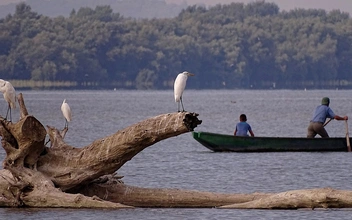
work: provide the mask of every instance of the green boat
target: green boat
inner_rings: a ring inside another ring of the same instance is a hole
[[[348,151],[346,138],[316,138],[294,137],[245,137],[230,135],[206,132],[192,132],[193,138],[207,148],[215,152],[331,152],[335,151],[346,152]]]

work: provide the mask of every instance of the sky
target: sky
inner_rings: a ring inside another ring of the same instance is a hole
[[[311,8],[318,9],[323,9],[329,11],[334,9],[338,9],[344,12],[348,12],[352,17],[352,0],[266,0],[266,2],[273,2],[277,4],[281,10],[286,10],[286,11],[297,8],[302,8],[307,9]],[[257,0],[164,0],[168,3],[174,3],[179,4],[183,2],[187,2],[187,4],[191,5],[199,3],[202,3],[210,6],[218,4],[228,4],[232,2],[238,2],[249,3]],[[0,0],[0,5],[12,3],[18,3],[24,0]]]
[[[311,8],[318,9],[323,9],[329,11],[336,9],[339,9],[340,11],[347,12],[352,16],[352,0],[267,0],[264,2],[273,2],[277,4],[281,10],[286,10],[286,11],[297,8],[302,8],[307,9]],[[171,3],[179,3],[186,2],[190,5],[201,3],[208,5],[223,4],[228,4],[232,2],[239,2],[248,3],[256,1],[254,0],[165,0],[166,2]]]

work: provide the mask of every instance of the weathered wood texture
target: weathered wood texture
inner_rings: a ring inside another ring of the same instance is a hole
[[[211,208],[238,203],[243,203],[266,197],[273,194],[258,193],[248,194],[231,194],[195,191],[196,190],[166,189],[143,188],[125,185],[120,181],[113,177],[109,176],[105,176],[101,178],[104,181],[99,181],[99,179],[82,188],[79,192],[87,196],[97,196],[102,199],[136,207],[141,207],[148,208],[146,207],[173,208]]]
[[[28,167],[32,167],[36,164],[40,154],[44,151],[44,142],[46,134],[46,130],[37,119],[29,115],[23,101],[22,93],[18,97],[21,115],[20,120],[14,124],[5,120],[4,118],[0,117],[0,133],[2,137],[2,145],[6,152],[6,157],[4,161],[4,165],[13,166],[17,167],[20,166]]]
[[[52,146],[46,149],[46,154],[40,157],[38,161],[37,170],[50,177],[55,184],[63,190],[68,190],[80,185],[85,184],[105,174],[111,174],[118,170],[123,165],[137,154],[147,147],[167,138],[188,132],[196,125],[200,123],[195,113],[181,112],[183,113],[173,113],[157,116],[143,121],[119,131],[112,135],[95,141],[89,145],[83,148],[75,148],[68,145],[64,142],[56,129],[50,127],[48,129],[51,139]]]
[[[352,191],[342,190],[337,190],[330,188],[319,188],[317,189],[310,189],[296,190],[273,194],[264,198],[259,199],[251,201],[245,203],[228,205],[220,207],[221,208],[246,209],[295,209],[308,208],[312,209],[321,208],[352,208]]]
[[[112,208],[116,209],[121,208],[133,208],[133,207],[103,200],[95,196],[91,197],[88,197],[81,194],[71,194],[62,192],[60,189],[55,187],[53,183],[49,179],[39,172],[26,168],[10,168],[0,170],[0,207],[38,207],[42,208],[46,207],[51,208]]]

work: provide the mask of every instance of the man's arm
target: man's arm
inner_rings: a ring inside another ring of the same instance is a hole
[[[348,120],[348,116],[340,117],[342,116],[335,115],[334,118],[336,120]]]

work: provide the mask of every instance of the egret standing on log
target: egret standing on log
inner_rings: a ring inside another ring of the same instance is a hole
[[[65,119],[65,128],[68,128],[68,122],[70,122],[72,118],[71,110],[68,104],[67,102],[66,104],[66,100],[65,98],[61,106],[61,110]]]
[[[182,95],[185,89],[188,76],[193,76],[195,75],[186,71],[185,71],[181,73],[176,77],[174,84],[174,90],[175,102],[179,103],[178,104],[178,112],[180,112],[180,102],[182,106],[182,112],[186,111],[184,109],[184,108],[182,100]]]
[[[7,120],[8,114],[10,111],[10,121],[12,121],[12,115],[11,110],[12,108],[16,108],[16,93],[14,88],[10,82],[0,79],[0,90],[3,94],[5,100],[8,104],[8,107],[5,119]]]

